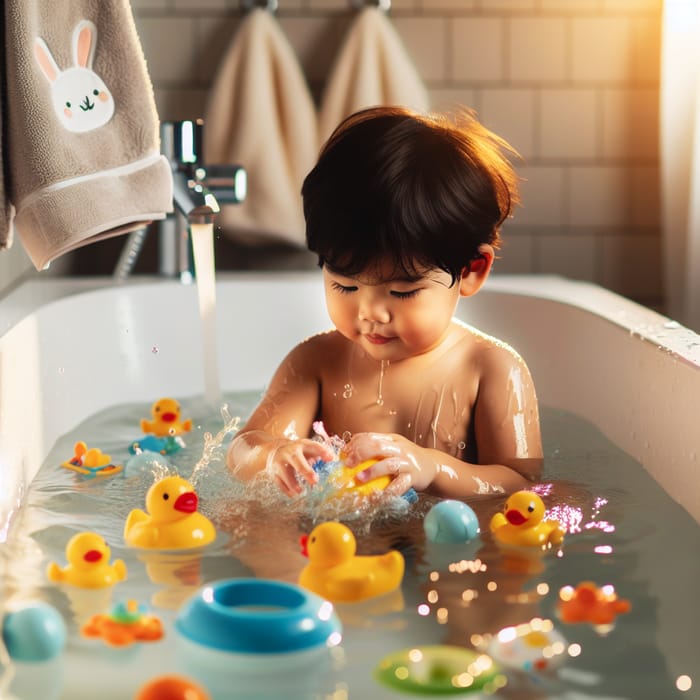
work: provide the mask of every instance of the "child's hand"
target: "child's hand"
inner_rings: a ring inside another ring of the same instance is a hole
[[[319,460],[331,461],[337,458],[331,447],[310,439],[300,439],[296,440],[280,439],[277,444],[270,452],[267,457],[266,470],[275,480],[282,491],[290,497],[300,494],[303,490],[300,479],[311,485],[318,483],[318,476],[312,465]]]
[[[436,475],[437,467],[431,455],[424,449],[403,436],[396,434],[368,433],[359,433],[354,435],[343,449],[345,465],[353,467],[368,459],[378,459],[376,463],[354,476],[358,481],[366,482],[388,474],[393,480],[385,492],[400,496],[412,487],[418,491],[422,491],[429,487]]]

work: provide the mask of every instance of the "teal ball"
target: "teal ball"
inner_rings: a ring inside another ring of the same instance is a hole
[[[476,538],[480,532],[478,518],[471,507],[460,501],[447,499],[438,503],[431,508],[426,515],[423,523],[426,536],[429,541],[437,543],[466,543]]]
[[[10,657],[15,661],[28,662],[37,662],[46,661],[55,657],[62,652],[65,646],[67,633],[65,623],[60,613],[51,605],[44,603],[34,603],[6,614],[2,623],[2,633],[3,641]]]
[[[146,450],[131,457],[125,462],[125,475],[132,476],[147,474],[147,475],[167,472],[170,466],[169,460],[164,456],[159,453]]]

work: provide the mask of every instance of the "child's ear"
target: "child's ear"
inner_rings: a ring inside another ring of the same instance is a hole
[[[495,254],[492,246],[488,244],[482,244],[479,248],[479,256],[471,261],[469,267],[465,267],[462,272],[462,276],[460,280],[460,296],[470,296],[479,291],[487,279],[493,264]]]

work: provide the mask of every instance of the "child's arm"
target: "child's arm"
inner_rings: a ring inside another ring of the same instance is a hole
[[[350,467],[372,457],[381,460],[357,476],[361,480],[370,480],[386,474],[394,475],[391,492],[400,493],[412,487],[419,491],[428,489],[442,496],[458,498],[498,490],[512,491],[524,488],[541,476],[543,461],[538,408],[534,385],[527,366],[512,349],[503,346],[490,348],[479,360],[479,387],[472,413],[472,420],[479,463],[469,463],[434,448],[418,445],[401,434],[360,433],[355,435],[345,448],[345,461]]]
[[[277,483],[284,493],[291,496],[299,493],[303,490],[296,476],[309,483],[316,483],[318,478],[311,465],[319,459],[326,461],[335,460],[335,454],[330,447],[307,438],[318,410],[319,392],[319,380],[315,369],[312,339],[301,344],[289,353],[276,372],[261,401],[249,419],[232,440],[227,455],[227,464],[241,480],[249,480],[262,470],[266,470]]]

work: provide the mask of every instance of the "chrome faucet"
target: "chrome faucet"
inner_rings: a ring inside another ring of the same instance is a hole
[[[186,120],[175,122],[162,122],[160,131],[162,152],[170,162],[172,171],[174,212],[159,224],[159,252],[158,273],[164,276],[179,276],[182,282],[191,282],[193,272],[189,236],[189,224],[213,222],[220,209],[220,203],[238,204],[245,200],[247,193],[247,174],[244,168],[238,165],[206,165],[202,156],[203,120]],[[114,278],[124,279],[131,274],[146,237],[148,230],[143,229],[131,233],[115,267]]]

